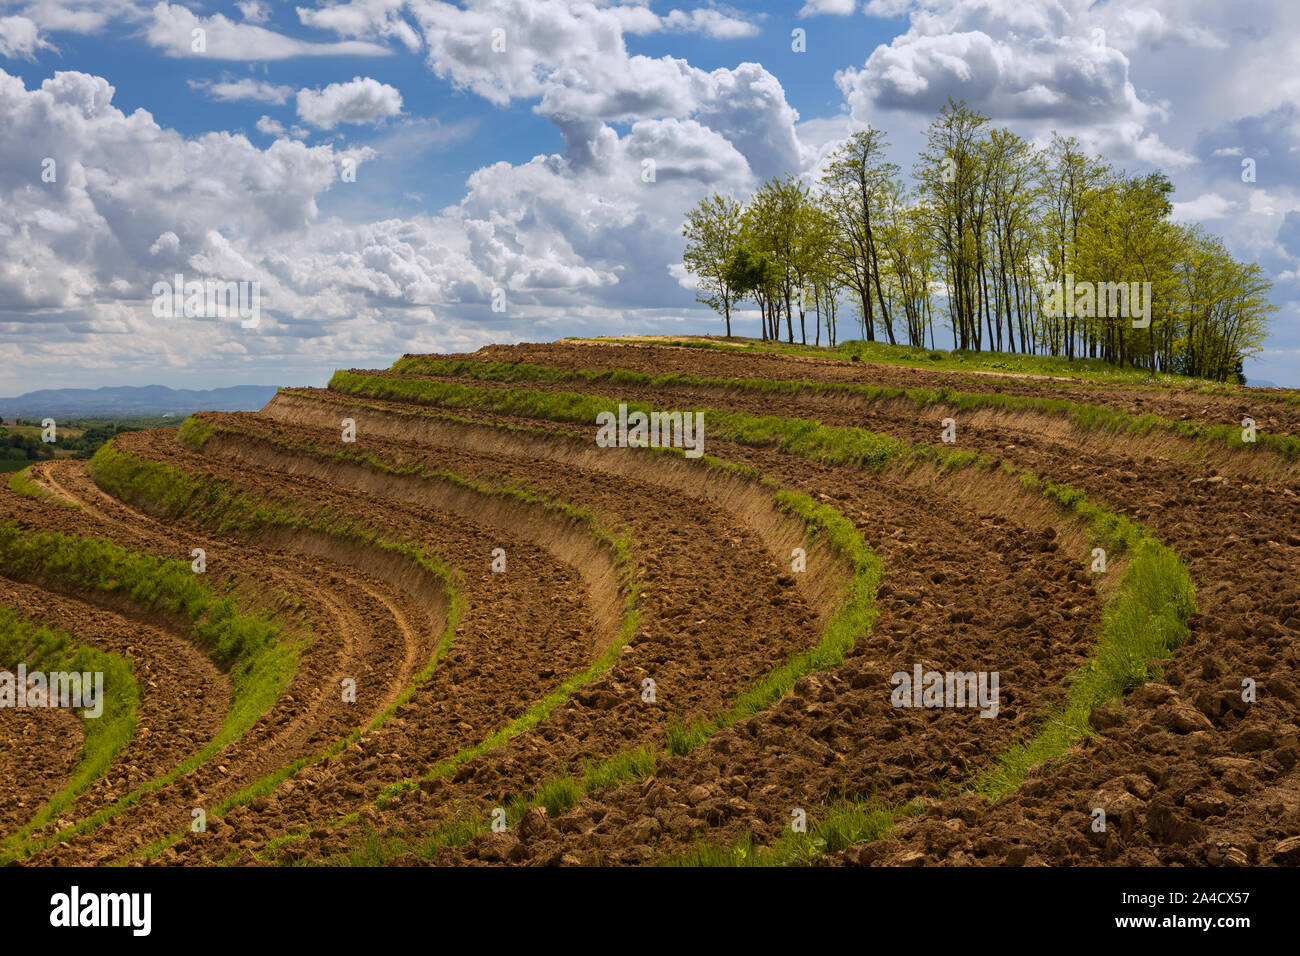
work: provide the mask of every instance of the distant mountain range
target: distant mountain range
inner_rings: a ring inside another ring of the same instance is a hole
[[[102,387],[94,389],[80,388],[45,389],[10,398],[0,398],[0,416],[6,419],[56,417],[105,417],[172,414],[179,416],[202,410],[225,411],[255,411],[261,409],[276,393],[276,386],[233,386],[207,390],[175,389],[159,385]]]

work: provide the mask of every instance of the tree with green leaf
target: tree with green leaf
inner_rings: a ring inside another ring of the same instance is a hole
[[[743,207],[731,197],[715,193],[707,197],[687,212],[683,232],[686,242],[683,261],[688,271],[695,275],[698,283],[697,300],[722,313],[725,321],[727,338],[732,338],[730,309],[738,297],[737,290],[726,280],[727,269],[741,243]]]

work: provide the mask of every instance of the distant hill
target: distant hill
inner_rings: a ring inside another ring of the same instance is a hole
[[[104,417],[138,415],[185,415],[202,410],[227,411],[255,411],[261,409],[275,394],[276,386],[233,386],[207,390],[175,389],[158,385],[143,386],[109,386],[93,389],[79,388],[45,389],[10,398],[0,398],[0,417],[7,419],[18,417],[35,419],[45,417]]]

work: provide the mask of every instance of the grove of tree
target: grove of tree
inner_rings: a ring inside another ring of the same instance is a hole
[[[745,203],[714,192],[686,215],[684,266],[697,278],[698,300],[722,314],[730,338],[735,308],[746,299],[758,307],[763,340],[809,341],[836,343],[845,306],[855,310],[862,338],[936,348],[935,322],[949,329],[954,349],[1100,359],[1116,364],[1219,380],[1240,379],[1243,360],[1259,352],[1266,335],[1272,285],[1257,264],[1237,261],[1215,235],[1172,220],[1172,182],[1161,172],[1133,175],[1084,150],[1076,139],[1055,134],[1043,149],[951,99],[930,125],[909,185],[886,157],[886,135],[870,126],[853,134],[832,157],[815,183],[788,174],[763,183]],[[1149,313],[1141,323],[1093,304],[1062,309],[1051,293],[1080,283],[1109,287],[1114,305],[1114,283],[1149,291]]]

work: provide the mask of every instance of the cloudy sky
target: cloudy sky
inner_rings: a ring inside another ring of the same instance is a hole
[[[386,365],[405,351],[466,351],[491,342],[549,340],[568,334],[721,331],[721,321],[698,305],[680,266],[682,211],[713,189],[745,197],[762,179],[785,172],[811,174],[845,135],[868,121],[891,135],[893,159],[909,171],[933,112],[953,95],[1035,141],[1068,132],[1132,172],[1161,167],[1176,183],[1175,215],[1221,234],[1238,257],[1258,261],[1275,283],[1274,333],[1247,376],[1300,387],[1300,7],[1294,0],[1224,3],[1214,0],[796,0],[788,5],[667,0],[378,0],[206,3],[69,0],[0,0],[0,395],[47,387],[156,383],[194,388],[233,384],[321,384],[335,367]],[[155,316],[153,287],[177,274],[259,282],[261,319]],[[1255,160],[1256,182],[1241,181],[1244,158]]]

